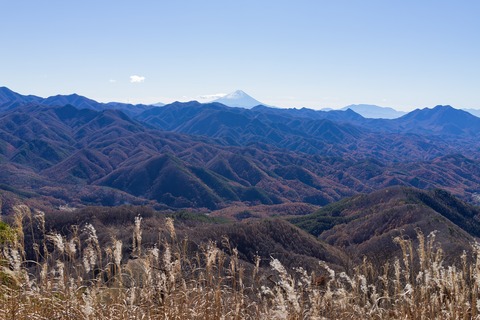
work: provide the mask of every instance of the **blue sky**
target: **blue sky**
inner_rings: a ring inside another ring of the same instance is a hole
[[[365,103],[393,107],[401,111],[447,103],[458,108],[480,108],[480,1],[445,1],[441,0],[405,1],[386,0],[316,1],[259,1],[213,1],[105,0],[59,1],[58,0],[0,1],[1,20],[0,84],[20,93],[43,96],[76,93],[101,101],[124,101],[148,103],[196,99],[202,96],[242,89],[262,102],[282,107],[339,108],[350,104]]]

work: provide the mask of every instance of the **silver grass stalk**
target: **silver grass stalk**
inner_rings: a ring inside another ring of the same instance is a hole
[[[76,239],[72,239],[68,241],[67,241],[65,245],[65,250],[69,257],[70,257],[72,260],[75,255],[77,251],[75,240]]]
[[[270,261],[270,265],[272,269],[278,272],[281,280],[277,283],[279,287],[281,287],[286,296],[288,301],[292,306],[296,313],[300,312],[300,307],[297,294],[295,287],[295,282],[293,278],[289,275],[285,268],[280,262],[280,261],[274,258]]]
[[[113,246],[113,253],[114,261],[117,267],[120,267],[121,262],[122,258],[122,241],[118,240],[115,240]]]
[[[84,249],[82,259],[84,267],[86,273],[88,273],[94,269],[97,263],[97,256],[96,252],[91,244],[87,244],[89,245]]]
[[[81,309],[83,313],[87,319],[90,319],[94,312],[93,301],[91,290],[88,288],[87,287],[83,295],[84,307]]]
[[[133,240],[132,247],[132,251],[138,254],[142,253],[141,252],[141,246],[142,234],[141,225],[142,217],[140,216],[136,216],[134,220]]]
[[[59,234],[57,233],[53,233],[55,234],[51,234],[47,235],[47,239],[52,242],[60,254],[63,254],[65,250],[65,246],[63,237]]]
[[[46,233],[45,224],[45,214],[44,212],[39,210],[35,210],[35,212],[33,216],[34,220],[37,221],[37,226],[40,231],[44,234]]]
[[[168,216],[165,220],[166,229],[168,230],[170,235],[171,239],[176,239],[176,233],[174,225],[174,221],[173,218],[169,217]]]

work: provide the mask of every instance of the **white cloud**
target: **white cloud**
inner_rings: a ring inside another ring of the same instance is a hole
[[[196,100],[200,102],[209,102],[225,96],[228,94],[222,93],[218,93],[216,94],[212,94],[202,95],[197,97]]]
[[[214,99],[222,97],[228,95],[224,93],[216,93],[218,94],[214,94],[204,95],[200,96],[200,98],[205,99]]]
[[[143,76],[133,75],[131,76],[130,77],[130,83],[143,83],[145,81],[145,77]]]
[[[115,79],[111,79],[110,78],[109,83],[116,83],[116,80]]]

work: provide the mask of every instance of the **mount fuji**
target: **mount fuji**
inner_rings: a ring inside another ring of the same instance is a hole
[[[211,101],[223,104],[230,107],[235,107],[249,109],[259,105],[266,105],[252,97],[240,89],[236,91],[219,98]]]

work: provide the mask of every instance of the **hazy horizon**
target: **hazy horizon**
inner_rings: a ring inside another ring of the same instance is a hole
[[[92,99],[101,103],[123,103],[135,105],[136,104],[151,105],[160,104],[167,105],[176,102],[180,102],[184,103],[194,101],[205,103],[216,102],[217,99],[224,97],[234,92],[226,93],[221,93],[209,95],[203,95],[192,98],[185,96],[181,99],[171,100],[166,102],[162,101],[157,101],[152,103],[148,103],[128,101],[121,101],[111,100],[103,101],[94,99],[94,98],[83,95],[76,92],[72,92],[63,94],[57,93],[52,96],[60,95],[79,95],[89,99]],[[384,108],[389,108],[399,112],[407,113],[417,109],[425,109],[423,108],[431,109],[439,105],[415,107],[414,107],[409,110],[402,110],[386,105],[378,105],[367,103],[354,103],[347,105],[333,108],[329,107],[307,107],[303,106],[281,107],[269,105],[260,101],[259,105],[264,105],[270,107],[285,109],[294,109],[307,108],[320,111],[339,110],[354,106],[372,106]],[[8,89],[22,95],[33,95],[42,98],[52,97],[50,96],[43,96],[31,93],[19,92],[16,91],[11,88],[5,87]],[[450,106],[456,109],[463,110],[480,110],[475,108],[459,108],[455,106]],[[239,89],[238,91],[244,91]],[[446,104],[439,104],[444,105]]]

